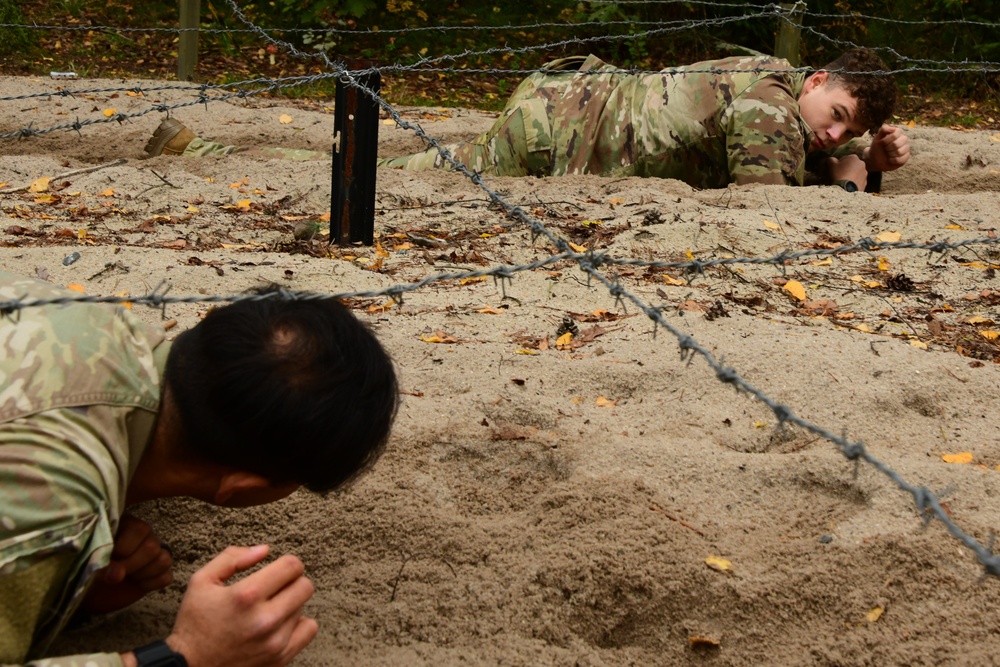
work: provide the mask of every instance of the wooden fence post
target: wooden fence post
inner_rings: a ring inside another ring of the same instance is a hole
[[[178,48],[178,55],[177,78],[182,81],[191,81],[195,78],[194,73],[197,65],[198,51],[198,31],[200,20],[200,0],[179,0],[180,19],[179,23],[182,30],[189,29],[180,33]]]
[[[800,66],[800,44],[802,15],[806,8],[806,3],[800,0],[793,4],[787,3],[779,4],[786,17],[780,20],[776,37],[774,55],[789,61],[792,66],[796,67]]]

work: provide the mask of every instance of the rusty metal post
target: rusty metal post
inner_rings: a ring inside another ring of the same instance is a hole
[[[342,245],[360,242],[370,247],[374,242],[375,182],[379,117],[379,105],[368,94],[345,82],[338,81],[336,86],[331,204],[330,235],[331,243]],[[377,94],[380,89],[380,73],[376,71],[357,77],[357,81]]]

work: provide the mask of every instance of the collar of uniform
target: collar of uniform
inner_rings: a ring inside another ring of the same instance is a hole
[[[805,80],[814,72],[808,71],[789,72],[791,91],[797,101],[801,95],[805,84]],[[814,131],[804,120],[799,113],[798,117],[804,141],[805,152],[809,153],[809,148],[812,144],[816,136]],[[797,104],[796,105],[796,114],[799,112]]]

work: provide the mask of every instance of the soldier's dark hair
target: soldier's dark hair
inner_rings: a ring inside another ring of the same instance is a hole
[[[241,301],[213,310],[196,326],[176,337],[168,356],[165,378],[176,406],[183,439],[191,454],[212,462],[259,474],[275,484],[297,482],[318,493],[339,488],[370,467],[382,453],[399,403],[398,385],[392,361],[372,332],[345,307],[332,299],[288,300],[272,288],[259,288],[254,292],[271,297],[261,300]]]
[[[829,72],[829,83],[847,90],[857,101],[857,117],[874,134],[894,112],[897,96],[895,83],[890,75],[885,64],[874,51],[864,48],[855,48],[846,52],[820,69]]]

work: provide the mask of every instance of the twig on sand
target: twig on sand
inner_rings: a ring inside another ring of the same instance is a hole
[[[100,165],[69,171],[52,177],[51,181],[56,181],[78,175],[93,172],[107,168],[121,165],[127,162],[125,158],[121,158],[111,162]],[[0,194],[8,194],[27,190],[32,186],[29,184],[15,188],[4,190],[0,190]]]
[[[704,533],[700,530],[684,520],[674,516],[655,503],[651,503],[650,509],[661,513],[669,519],[694,532],[702,537],[706,537]]]

